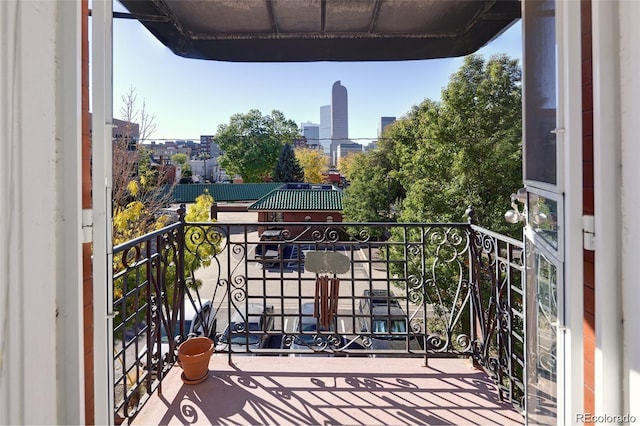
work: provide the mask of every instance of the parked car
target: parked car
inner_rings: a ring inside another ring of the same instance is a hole
[[[327,341],[332,335],[335,339],[335,327],[332,323],[328,329],[319,324],[318,320],[314,315],[315,306],[314,302],[306,302],[301,305],[301,308],[294,318],[293,323],[293,333],[296,333],[291,345],[290,349],[295,350],[321,350],[325,345],[342,347],[344,343],[344,338],[340,336],[336,346],[335,342]],[[292,354],[292,356],[307,355],[316,355],[314,354]],[[320,352],[317,354],[321,355],[324,353]]]
[[[318,320],[314,315],[315,306],[314,302],[306,302],[301,305],[301,308],[294,318],[293,323],[293,331],[296,335],[293,340],[290,346],[290,350],[313,350],[318,352],[304,354],[298,353],[293,353],[289,356],[333,356],[330,349],[336,349],[341,348],[351,351],[350,353],[336,352],[335,356],[363,356],[356,351],[364,349],[360,344],[354,341],[350,341],[345,337],[335,333],[335,323],[326,328],[319,324]],[[328,351],[322,351],[326,347]]]
[[[283,234],[283,230],[270,229],[263,232],[260,237],[261,242],[256,246],[255,256],[258,261],[266,263],[271,263],[274,261],[282,258],[283,243],[284,239]]]
[[[239,306],[233,314],[230,322],[219,337],[216,347],[216,351],[249,352],[255,349],[264,348],[269,338],[268,332],[273,329],[273,315],[274,310],[273,305],[249,304]]]
[[[406,349],[406,344],[408,338],[409,340],[409,347],[413,350],[419,350],[420,347],[417,341],[408,334],[408,318],[400,304],[394,293],[385,289],[365,289],[359,304],[359,318],[362,334],[370,334],[371,345],[370,349],[379,350],[401,350]]]
[[[185,320],[184,329],[186,334],[185,338],[196,336],[202,336],[207,334],[207,337],[214,338],[216,334],[216,320],[211,301],[207,299],[202,300],[201,302],[195,301],[196,306],[195,308],[189,299],[185,297],[184,306],[184,316]],[[160,353],[160,359],[166,359],[170,349],[169,340],[170,337],[162,323],[160,329],[161,338]],[[146,367],[146,355],[147,349],[146,345],[139,352],[138,357],[141,361],[141,366]],[[176,343],[180,343],[180,325],[177,321],[175,327],[172,337]],[[204,332],[208,329],[208,333]],[[153,347],[155,350],[155,342]]]

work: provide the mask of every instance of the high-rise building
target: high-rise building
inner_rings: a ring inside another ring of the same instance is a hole
[[[207,153],[211,154],[211,145],[213,144],[213,140],[214,136],[212,135],[201,135],[200,138],[200,152]]]
[[[305,122],[306,123],[301,123],[302,135],[306,138],[307,146],[317,148],[320,144],[320,125],[315,123]]]
[[[219,145],[213,142],[214,136],[210,135],[200,135],[200,149],[199,153],[194,153],[194,161],[202,161],[202,175],[205,179],[216,182],[228,179],[225,171],[221,169],[218,162],[218,157],[222,154]],[[199,156],[201,154],[208,154],[208,157]],[[196,163],[192,163],[192,167],[197,164]],[[195,168],[193,173],[197,175]]]
[[[333,83],[332,90],[331,115],[331,143],[330,148],[331,154],[331,158],[334,158],[336,148],[339,144],[349,142],[348,137],[348,97],[346,87],[342,86],[340,80]]]
[[[331,105],[320,106],[320,122],[319,133],[320,145],[322,146],[324,153],[328,156],[330,155],[331,135]]]
[[[396,117],[386,117],[384,116],[380,118],[380,123],[378,131],[378,137],[380,137],[385,128],[389,125],[396,121]]]
[[[359,153],[363,152],[363,147],[361,144],[352,142],[344,142],[337,145],[335,152],[334,164],[337,165],[340,159],[346,157],[350,153]]]

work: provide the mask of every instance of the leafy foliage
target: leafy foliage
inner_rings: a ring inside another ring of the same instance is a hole
[[[401,187],[391,176],[392,168],[387,155],[382,151],[374,151],[367,155],[355,156],[352,168],[350,185],[345,190],[343,204],[343,215],[346,221],[359,222],[386,222],[395,220],[395,203],[401,195]]]
[[[221,238],[214,227],[210,227],[206,228],[195,225],[193,226],[187,225],[185,229],[185,274],[188,284],[198,286],[201,284],[195,280],[194,271],[204,266],[209,266],[213,257],[220,251]],[[186,222],[201,223],[215,220],[210,218],[211,207],[214,202],[213,196],[206,191],[195,199],[195,203],[190,206],[185,216]]]
[[[263,115],[258,109],[254,109],[245,114],[236,114],[231,117],[229,123],[220,125],[213,141],[218,145],[223,153],[219,158],[219,165],[231,175],[240,174],[245,182],[262,182],[269,176],[274,169],[280,152],[284,143],[290,142],[299,136],[299,129],[294,121],[285,118],[282,112],[275,110],[269,115]]]
[[[272,177],[273,181],[278,182],[304,182],[304,171],[299,162],[296,158],[293,149],[289,143],[285,143],[281,151],[275,168]]]
[[[114,184],[112,209],[113,213],[113,241],[114,245],[120,244],[165,226],[168,222],[168,217],[158,212],[170,202],[171,191],[167,191],[165,184],[167,171],[165,169],[152,167],[150,163],[150,152],[139,146],[138,151],[128,151],[126,141],[115,143],[113,151],[114,158],[113,163],[114,167],[113,180]]]
[[[500,55],[485,61],[481,56],[472,55],[465,58],[463,66],[451,76],[449,84],[442,92],[442,102],[437,102],[427,99],[411,109],[407,115],[386,128],[377,150],[367,153],[352,165],[350,187],[346,190],[345,205],[345,216],[352,220],[365,220],[378,217],[395,217],[404,222],[461,222],[467,206],[473,205],[478,223],[494,231],[518,237],[520,232],[519,227],[504,222],[503,214],[509,205],[509,195],[522,184],[521,161],[521,71],[516,60]],[[385,201],[396,209],[397,217],[391,208],[384,208]],[[386,176],[391,183],[389,188],[383,183]]]
[[[220,250],[221,238],[213,226],[206,228],[196,225],[186,225],[184,229],[185,244],[184,259],[184,269],[187,286],[198,287],[202,284],[194,278],[194,272],[199,268],[209,266],[213,258]],[[131,262],[122,262],[122,253],[114,258],[114,274],[124,271],[125,263],[135,270],[119,276],[114,282],[114,304],[118,305],[119,312],[115,320],[117,326],[130,316],[136,314],[141,316],[140,321],[144,320],[145,313],[136,310],[146,303],[147,293],[139,291],[132,291],[140,282],[140,274],[144,275],[145,266]],[[161,273],[164,277],[166,288],[162,289],[164,293],[164,298],[169,301],[173,300],[178,270],[178,266],[174,251],[168,247],[164,247],[161,252],[165,257],[162,261]],[[213,197],[207,191],[196,198],[196,202],[189,206],[184,219],[189,222],[200,223],[209,221],[210,209],[214,202]],[[146,242],[145,244],[155,244],[155,239]]]
[[[121,118],[125,123],[123,135],[113,143],[112,156],[113,183],[112,192],[113,242],[115,246],[165,226],[168,222],[168,217],[158,212],[170,203],[172,188],[167,191],[166,184],[171,181],[170,174],[173,170],[160,165],[152,164],[152,152],[137,142],[149,138],[156,129],[155,116],[147,113],[145,100],[139,108],[136,90],[132,88],[122,97]],[[136,128],[139,134],[133,133]]]
[[[355,161],[357,157],[363,155],[363,153],[355,152],[349,152],[346,156],[338,159],[338,163],[337,167],[341,174],[346,177],[347,180],[351,180],[351,172]]]
[[[323,183],[324,175],[328,169],[329,160],[322,150],[307,148],[295,148],[294,150],[295,156],[304,171],[304,182],[313,183]]]
[[[182,174],[179,183],[182,184],[189,184],[193,183],[193,175],[192,170],[190,167],[182,170]]]
[[[479,224],[496,232],[520,238],[521,227],[507,223],[502,215],[509,206],[510,194],[522,185],[521,159],[521,72],[517,62],[503,55],[493,57],[487,61],[476,55],[465,57],[464,65],[451,77],[448,85],[442,92],[442,102],[427,99],[410,110],[405,117],[385,129],[377,149],[364,154],[355,160],[350,171],[351,184],[344,193],[344,215],[350,221],[397,220],[401,222],[462,222],[467,205],[473,206]],[[407,253],[394,245],[382,255],[392,263],[390,273],[408,279],[413,276],[430,303],[440,299],[445,306],[454,306],[456,290],[463,281],[466,268],[459,261],[449,262],[447,252],[456,248],[447,244],[438,247],[437,256],[429,252],[429,245],[419,244],[425,252],[425,265],[407,261],[406,269],[400,266]],[[391,241],[420,241],[424,236],[417,233],[402,234],[393,232],[387,236]]]
[[[171,161],[175,164],[177,164],[184,168],[184,167],[187,163],[188,159],[187,155],[184,153],[177,153],[171,156]]]

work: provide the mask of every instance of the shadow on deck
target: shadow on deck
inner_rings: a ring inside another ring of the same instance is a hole
[[[228,365],[226,356],[214,355],[211,360],[209,378],[199,385],[184,385],[180,378],[182,370],[176,365],[162,382],[162,394],[155,392],[131,424],[138,425],[192,424],[233,425],[448,425],[481,424],[524,425],[523,416],[507,403],[499,401],[495,386],[482,370],[475,369],[467,359],[435,358],[430,360],[427,368],[422,358],[371,358],[236,356],[232,366]]]

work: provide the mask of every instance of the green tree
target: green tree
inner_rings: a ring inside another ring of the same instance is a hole
[[[184,168],[184,167],[187,163],[188,158],[186,154],[184,153],[177,153],[171,156],[171,160],[173,163],[178,165]]]
[[[179,182],[181,184],[187,184],[192,183],[192,170],[191,166],[188,162],[188,156],[183,153],[177,153],[171,156],[171,161],[175,164],[179,166],[181,171],[181,176]]]
[[[181,178],[180,179],[179,183],[182,184],[189,184],[193,183],[193,179],[192,178],[193,176],[191,167],[183,169]]]
[[[304,171],[295,156],[293,149],[289,143],[285,143],[281,150],[278,160],[273,172],[272,177],[273,181],[278,182],[304,182]]]
[[[471,55],[466,58],[460,70],[453,74],[447,87],[443,90],[441,105],[429,105],[415,118],[419,121],[414,127],[420,129],[417,148],[409,155],[403,155],[402,180],[408,195],[403,204],[401,219],[407,221],[427,220],[432,221],[463,221],[462,213],[469,204],[474,207],[478,223],[495,231],[519,237],[520,229],[504,221],[504,212],[508,207],[510,194],[522,185],[521,156],[522,127],[521,122],[521,71],[517,61],[504,55],[495,56],[486,61],[481,56]]]
[[[343,214],[345,221],[354,222],[370,222],[395,221],[395,206],[398,200],[402,196],[401,192],[402,188],[393,177],[391,164],[386,153],[381,150],[374,150],[365,155],[355,156],[351,164],[350,183],[345,190]]]
[[[299,129],[295,122],[286,118],[280,111],[275,110],[269,115],[263,115],[258,109],[254,109],[245,114],[236,114],[231,117],[229,123],[220,125],[214,140],[219,146],[223,153],[219,158],[220,167],[224,169],[231,175],[240,174],[245,182],[261,182],[270,176],[276,164],[280,152],[284,143],[290,142],[299,136]]]
[[[505,222],[503,214],[509,206],[509,195],[522,185],[521,160],[521,72],[517,60],[501,55],[495,56],[486,61],[480,56],[472,55],[465,58],[463,66],[451,76],[449,84],[442,92],[442,102],[427,99],[410,110],[404,117],[385,129],[377,149],[364,155],[350,167],[351,185],[347,190],[344,205],[345,216],[352,220],[386,217],[394,208],[402,222],[460,222],[465,220],[464,212],[469,204],[474,207],[479,225],[519,238],[520,228]],[[387,199],[391,200],[391,208],[386,213],[384,205]]]

